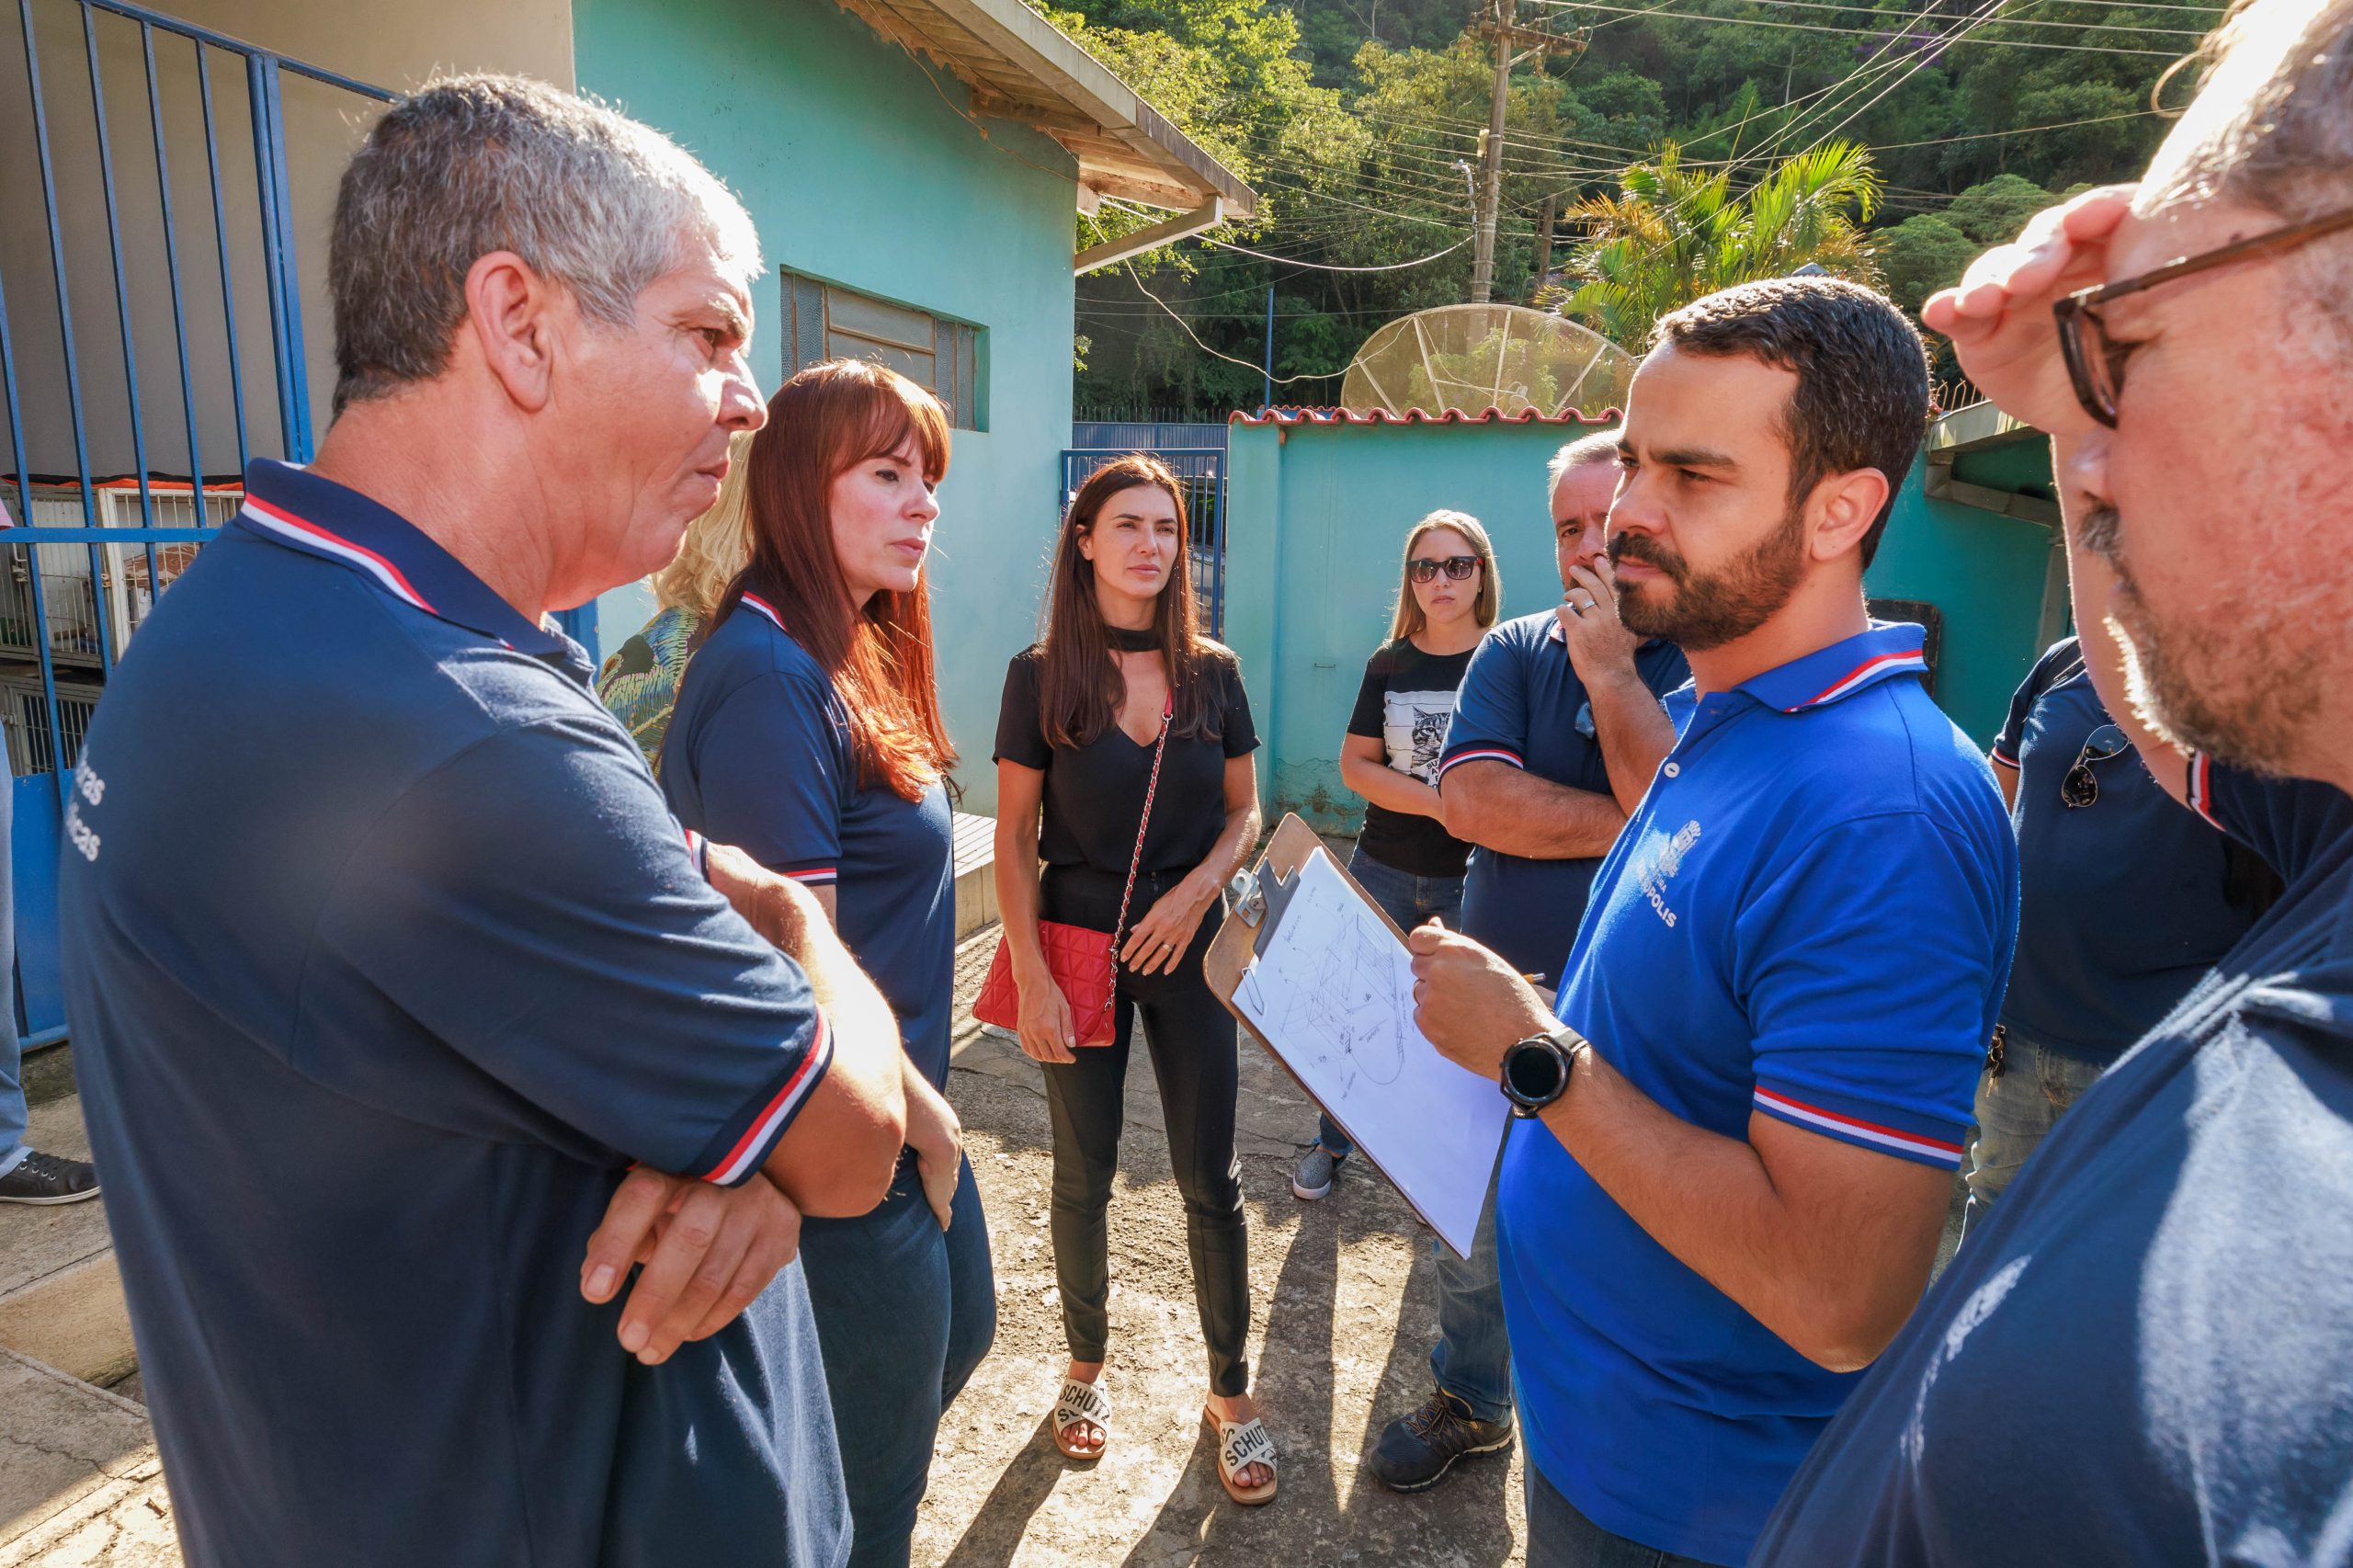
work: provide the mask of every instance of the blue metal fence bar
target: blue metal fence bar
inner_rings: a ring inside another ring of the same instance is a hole
[[[176,252],[176,237],[169,167],[155,60],[153,25],[142,20],[140,24],[160,197],[163,237],[170,288],[190,474],[200,493],[206,471],[200,460],[199,430],[189,359],[186,318]],[[203,517],[199,497],[198,521]]]
[[[81,14],[93,103],[97,142],[123,355],[131,432],[141,502],[142,527],[154,527],[139,384],[139,369],[133,340],[127,275],[124,265],[102,77],[93,12],[85,6]]]
[[[76,470],[85,520],[96,525],[95,497],[90,485],[90,469],[72,318],[72,307],[63,243],[30,0],[18,0],[33,118],[58,308],[68,403],[75,449]],[[24,502],[29,511],[29,494]]]
[[[301,75],[381,101],[393,101],[397,96],[388,90],[299,60],[278,54],[230,35],[122,0],[77,0],[85,7],[94,7],[152,25],[206,44],[248,56],[265,55]]]
[[[151,538],[155,543],[208,542],[219,535],[219,528],[188,528],[161,527],[131,532],[123,528],[21,528],[0,533],[0,544],[31,543],[38,544],[113,543],[129,539]]]
[[[9,421],[17,488],[17,507],[28,515],[14,519],[19,523],[29,522],[29,474],[23,431],[22,416],[15,370],[12,337],[4,286],[0,286],[0,388],[5,388],[6,412]]]
[[[267,277],[283,447],[289,462],[308,462],[312,454],[300,312],[299,280],[294,256],[276,58],[256,53],[247,59],[257,178],[262,202],[266,273]]]
[[[242,393],[242,365],[237,344],[233,277],[228,244],[227,220],[222,198],[213,108],[204,41],[199,38],[194,41],[197,75],[200,93],[211,200],[218,248],[229,371],[228,377],[237,442],[239,476],[243,475],[250,461],[246,423]]]

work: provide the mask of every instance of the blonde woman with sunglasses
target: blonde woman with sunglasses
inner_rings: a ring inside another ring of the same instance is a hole
[[[1460,511],[1438,510],[1409,528],[1388,639],[1371,654],[1343,744],[1339,767],[1344,783],[1367,801],[1363,826],[1348,869],[1390,916],[1406,929],[1434,917],[1452,926],[1460,915],[1469,846],[1444,829],[1435,780],[1456,695],[1473,652],[1500,612],[1501,586],[1492,542],[1480,521]],[[1311,1202],[1325,1197],[1354,1144],[1327,1116],[1319,1116],[1318,1136],[1296,1161],[1291,1181],[1296,1198]]]

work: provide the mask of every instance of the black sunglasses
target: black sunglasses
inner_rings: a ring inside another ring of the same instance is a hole
[[[2101,790],[2092,765],[2117,756],[2131,746],[2120,726],[2110,722],[2094,730],[2086,739],[2077,759],[2063,778],[2060,792],[2063,804],[2072,809],[2088,807],[2096,803]]]
[[[2054,301],[2052,307],[2062,352],[2078,401],[2087,415],[2108,427],[2116,428],[2126,360],[2137,344],[2116,345],[2107,337],[2105,323],[2096,308],[2110,301],[2188,276],[2240,261],[2280,252],[2353,225],[2353,208],[2252,237],[2193,256],[2179,258],[2137,277],[2079,291]]]
[[[1442,569],[1447,578],[1452,581],[1463,581],[1472,576],[1480,565],[1480,558],[1471,555],[1458,555],[1442,560],[1414,558],[1409,561],[1408,569],[1412,581],[1419,585],[1433,582]]]

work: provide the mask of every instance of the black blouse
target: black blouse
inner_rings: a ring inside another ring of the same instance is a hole
[[[1038,679],[1040,651],[1035,644],[1009,661],[993,760],[1013,762],[1045,773],[1040,857],[1048,868],[1087,868],[1125,881],[1152,770],[1154,744],[1138,744],[1113,722],[1089,744],[1076,748],[1050,746],[1043,733]],[[1204,665],[1208,691],[1208,734],[1189,739],[1172,733],[1167,742],[1153,816],[1142,858],[1142,874],[1188,872],[1209,856],[1226,824],[1222,782],[1227,760],[1254,752],[1258,743],[1238,665],[1230,652],[1221,649]]]

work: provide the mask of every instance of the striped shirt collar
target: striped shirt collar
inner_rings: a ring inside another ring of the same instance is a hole
[[[287,464],[256,458],[246,470],[244,504],[234,521],[261,539],[335,562],[358,574],[388,596],[445,621],[482,633],[516,651],[540,656],[565,653],[574,645],[561,633],[529,620],[427,535],[383,506],[348,488]]]
[[[1791,714],[1836,702],[1893,677],[1925,676],[1924,629],[1915,623],[1873,622],[1870,630],[1752,677],[1737,688],[1772,710]]]

